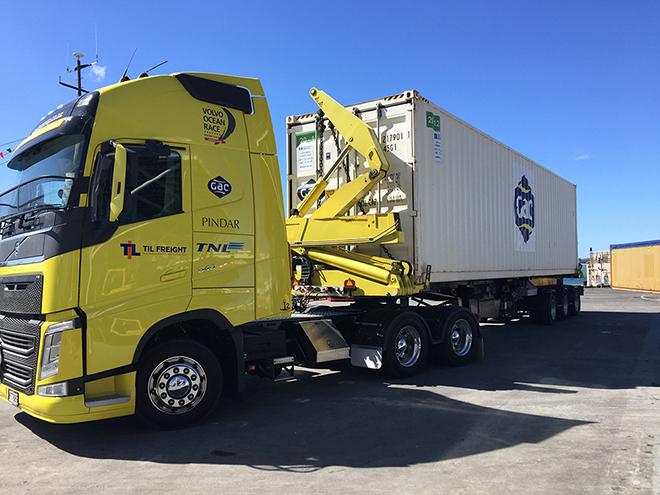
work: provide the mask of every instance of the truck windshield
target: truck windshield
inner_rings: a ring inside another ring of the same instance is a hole
[[[44,208],[63,208],[67,206],[73,179],[80,175],[83,162],[86,138],[81,133],[57,137],[26,149],[15,156],[5,164],[0,166],[0,190],[5,192],[0,193],[0,219],[32,210]]]

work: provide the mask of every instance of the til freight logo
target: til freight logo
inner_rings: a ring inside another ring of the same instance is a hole
[[[526,176],[523,175],[515,188],[514,199],[514,204],[515,222],[520,232],[525,243],[529,241],[534,229],[535,222],[534,201],[534,197],[531,186]]]
[[[133,258],[135,256],[139,256],[142,254],[137,251],[137,246],[129,240],[127,243],[120,243],[120,247],[124,248],[123,249],[123,255],[129,259],[129,260]]]

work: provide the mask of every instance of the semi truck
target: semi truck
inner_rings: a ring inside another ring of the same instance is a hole
[[[479,321],[491,318],[505,320],[525,312],[546,325],[580,311],[580,289],[562,285],[562,278],[576,272],[575,186],[437,108],[413,90],[348,109],[315,87],[309,93],[318,106],[316,114],[288,118],[289,212],[286,216],[273,127],[262,85],[258,79],[192,72],[127,80],[86,94],[48,113],[1,167],[0,178],[0,397],[33,416],[52,423],[74,423],[135,414],[156,427],[178,427],[198,420],[211,411],[223,393],[241,393],[250,374],[276,380],[292,376],[296,366],[342,361],[397,377],[413,376],[436,354],[452,366],[483,358],[484,346]]]

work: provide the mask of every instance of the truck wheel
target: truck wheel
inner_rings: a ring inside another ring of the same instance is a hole
[[[223,378],[221,366],[214,354],[205,346],[195,341],[178,339],[161,343],[148,352],[139,363],[136,379],[136,412],[140,418],[151,425],[162,428],[176,428],[198,421],[213,409],[222,390]]]
[[[473,314],[465,308],[458,307],[448,315],[444,325],[443,340],[440,345],[441,357],[443,361],[453,366],[463,365],[473,360],[476,356],[477,350],[483,348],[483,344],[479,329],[479,324]]]
[[[555,291],[548,291],[538,296],[539,298],[538,305],[534,312],[535,320],[539,323],[546,325],[551,325],[557,320],[557,305]]]
[[[388,326],[385,333],[383,356],[383,363],[386,374],[396,377],[404,377],[411,376],[418,372],[426,363],[429,345],[428,327],[422,318],[413,312],[404,312],[395,317]]]
[[[569,304],[569,308],[568,315],[573,316],[579,314],[581,310],[581,306],[580,295],[575,289],[571,289],[570,293]]]
[[[559,291],[559,295],[557,305],[557,319],[562,320],[568,317],[569,313],[569,298],[568,289],[564,288]]]

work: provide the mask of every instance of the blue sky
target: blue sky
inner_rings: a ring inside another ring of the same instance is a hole
[[[446,109],[577,184],[579,247],[580,255],[617,243],[660,238],[660,2],[568,1],[539,2],[515,1],[343,2],[222,2],[66,2],[19,2],[0,0],[4,20],[0,50],[3,69],[0,81],[0,144],[26,135],[44,113],[75,95],[57,84],[58,79],[72,63],[71,51],[80,50],[94,58],[96,29],[101,70],[85,75],[85,85],[89,90],[118,80],[134,48],[138,49],[131,70],[132,75],[165,59],[170,61],[160,72],[205,71],[260,77],[264,84],[279,141],[280,164],[284,162],[284,116],[315,110],[307,92],[311,86],[321,87],[345,104],[414,88]]]

